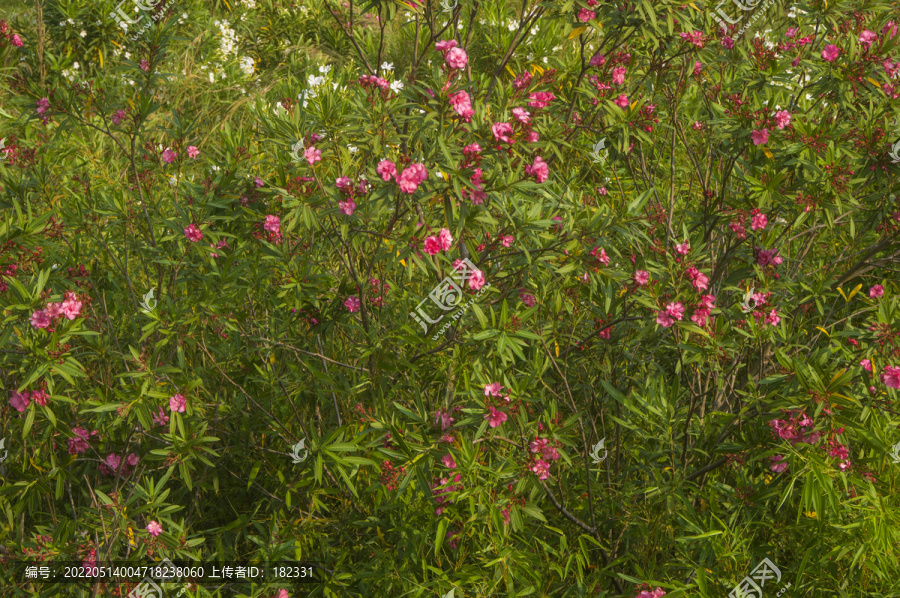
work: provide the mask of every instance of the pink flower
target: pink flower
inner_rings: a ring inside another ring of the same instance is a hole
[[[546,107],[555,99],[555,95],[550,92],[538,92],[534,93],[531,93],[529,97],[531,101],[527,105],[534,108],[542,108]]]
[[[193,242],[199,242],[203,235],[199,228],[195,224],[191,224],[183,230],[186,237]]]
[[[510,144],[515,143],[510,136],[513,132],[511,124],[506,122],[494,123],[491,128],[493,134],[496,140],[499,141]]]
[[[19,35],[14,33],[10,39],[10,40],[13,46],[18,47],[22,47],[23,43]]]
[[[782,110],[775,113],[776,124],[778,129],[783,129],[790,124],[791,120],[791,114],[784,110]]]
[[[153,537],[157,537],[162,533],[163,529],[159,523],[155,521],[150,521],[146,528],[147,532],[151,534]]]
[[[615,67],[612,72],[612,80],[613,84],[617,85],[623,85],[625,77],[627,71],[625,67]]]
[[[664,310],[658,311],[657,320],[657,324],[666,328],[670,327],[674,324],[674,320],[673,320],[668,312]]]
[[[30,403],[30,393],[26,391],[21,393],[14,391],[8,403],[19,412],[24,412]]]
[[[686,255],[690,249],[689,240],[685,240],[683,243],[675,245],[676,252],[681,255]]]
[[[465,67],[468,61],[467,53],[462,48],[454,47],[449,50],[445,55],[445,59],[447,63],[451,68],[458,69],[466,68]]]
[[[314,147],[315,146],[311,146],[304,151],[304,156],[307,162],[310,166],[321,160],[321,151]]]
[[[529,143],[536,143],[539,141],[540,137],[538,133],[537,132],[532,130],[527,133],[526,137],[526,141]]]
[[[45,97],[41,99],[36,103],[36,110],[37,114],[43,114],[48,111],[49,107],[49,98]]]
[[[535,305],[535,297],[528,293],[520,292],[520,299],[526,306],[530,308]]]
[[[549,471],[550,463],[545,461],[541,459],[537,459],[532,466],[531,471],[537,475],[539,480],[546,480],[549,476]]]
[[[774,326],[778,325],[781,320],[777,313],[777,309],[772,309],[766,317],[765,322],[770,325]]]
[[[639,270],[634,273],[633,278],[637,285],[641,286],[647,285],[650,279],[649,272],[643,270]]]
[[[144,59],[142,59],[139,64],[139,67],[146,72],[150,71],[149,70],[149,64],[148,60]]]
[[[187,398],[180,394],[177,394],[169,398],[170,400],[169,404],[170,408],[173,412],[184,413],[186,410],[186,406]]]
[[[543,160],[541,156],[536,156],[533,164],[525,167],[526,174],[530,176],[534,176],[536,181],[539,183],[543,183],[549,177],[549,167]]]
[[[694,66],[693,71],[693,75],[698,76],[702,73],[702,63],[696,60]]]
[[[441,251],[441,243],[437,236],[428,236],[424,241],[424,251],[430,255],[435,255]]]
[[[290,598],[288,591],[284,589],[280,589],[278,595],[274,598]]]
[[[351,198],[346,201],[342,201],[338,202],[339,207],[341,212],[349,216],[352,216],[357,205]]]
[[[114,475],[118,471],[121,461],[121,457],[112,452],[103,460],[100,466],[100,471],[106,475]]]
[[[860,35],[859,39],[859,43],[866,45],[871,44],[876,39],[877,35],[875,32],[868,30],[863,30]]]
[[[469,279],[469,284],[470,288],[477,291],[483,287],[485,283],[485,277],[483,271],[479,270],[475,270],[472,274]]]
[[[62,302],[61,307],[62,312],[65,317],[70,320],[74,320],[79,315],[82,304],[75,296],[74,293],[70,294],[67,293],[67,298]]]
[[[35,310],[30,319],[31,325],[36,329],[47,328],[50,323],[50,319],[44,311],[40,310]]]
[[[504,519],[504,523],[509,526],[510,520],[510,512],[509,508],[505,508],[501,510],[501,513]]]
[[[778,254],[778,250],[760,250],[757,258],[757,262],[759,265],[764,267],[768,265],[779,265],[784,261]]]
[[[346,309],[352,313],[359,311],[361,303],[358,297],[354,296],[350,296],[344,303]]]
[[[457,465],[451,453],[449,453],[442,458],[442,462],[447,468],[452,469],[456,469]]]
[[[112,120],[113,124],[118,126],[121,122],[126,116],[126,112],[120,109],[116,111],[116,113],[112,116]]]
[[[609,265],[611,259],[605,251],[605,248],[600,248],[599,254],[596,247],[591,253],[598,261],[604,265]]]
[[[442,250],[448,250],[452,246],[453,238],[449,230],[445,228],[442,228],[438,236],[438,240],[440,244]]]
[[[614,102],[616,105],[623,109],[628,106],[629,102],[628,101],[627,95],[623,94],[621,94]]]
[[[687,271],[687,273],[692,280],[693,286],[699,291],[706,290],[708,287],[709,278],[692,265]]]
[[[254,178],[254,183],[257,188],[261,188],[263,187],[265,183],[264,182],[261,178],[257,177]]]
[[[761,130],[754,130],[751,135],[752,140],[755,145],[759,145],[763,144],[767,142],[769,137],[769,130],[765,128]]]
[[[723,47],[727,49],[732,49],[734,46],[734,41],[732,37],[727,36],[722,38],[721,42],[720,42]]]
[[[377,173],[384,181],[388,181],[395,177],[397,173],[396,165],[391,160],[383,159],[378,164],[376,168]]]
[[[72,431],[77,435],[74,437],[67,440],[68,452],[72,455],[85,453],[90,448],[89,441],[91,434],[90,435],[86,429],[75,426]],[[97,435],[96,430],[92,435]]]
[[[31,399],[37,404],[41,406],[46,406],[49,395],[45,390],[41,389],[39,390],[31,392]]]
[[[578,20],[581,22],[588,22],[596,17],[596,13],[586,8],[581,8],[578,13]]]
[[[465,91],[461,91],[449,97],[449,102],[454,111],[468,123],[475,112],[471,104],[471,98]]]
[[[793,38],[799,31],[799,29],[794,27],[791,27],[786,31],[785,36],[789,38]]]
[[[509,248],[513,242],[515,237],[508,235],[506,236],[501,237],[501,243],[504,247]]]
[[[417,188],[427,177],[427,172],[423,164],[413,164],[406,168],[396,179],[401,191],[408,194],[412,194]]]
[[[518,107],[512,110],[512,114],[518,121],[524,124],[527,124],[531,122],[530,113],[522,108]]]
[[[458,46],[458,42],[455,40],[450,40],[446,41],[441,41],[436,43],[435,48],[437,51],[444,52],[448,51]]]
[[[770,470],[776,473],[780,473],[788,468],[789,464],[784,460],[784,456],[780,455],[777,455],[770,457]]]
[[[546,438],[537,438],[529,444],[530,450],[533,454],[541,453],[542,455],[549,447],[549,440]]]
[[[165,425],[169,423],[169,418],[164,412],[163,408],[159,406],[158,413],[153,414],[153,420],[154,424],[159,425]]]
[[[765,229],[768,223],[766,215],[760,212],[758,212],[751,217],[751,229],[754,230]]]
[[[678,302],[671,302],[666,307],[666,312],[672,317],[677,320],[682,320],[685,308],[682,303]]]
[[[351,182],[348,176],[343,176],[335,179],[335,186],[340,190],[344,192],[349,192],[351,188]]]
[[[870,298],[875,299],[882,297],[884,294],[884,289],[882,285],[877,284],[870,288],[869,294]]]
[[[839,56],[840,50],[835,44],[830,44],[825,46],[821,53],[822,58],[828,62],[832,62]]]
[[[700,308],[710,310],[715,308],[715,304],[716,298],[712,295],[704,295],[701,299],[699,306]]]
[[[275,233],[279,233],[280,222],[280,218],[276,216],[272,215],[267,215],[265,219],[264,230]]]
[[[168,148],[166,148],[163,152],[161,157],[164,162],[168,163],[172,163],[177,157],[177,153]]]
[[[187,149],[188,157],[191,159],[195,159],[199,156],[200,152],[198,148],[194,146],[188,146]]]
[[[455,421],[453,417],[451,417],[449,412],[443,412],[442,410],[438,410],[435,415],[435,425],[439,425],[437,424],[440,423],[442,431],[449,429],[454,421]]]
[[[499,382],[495,382],[484,386],[484,396],[500,396],[500,391],[503,387]]]
[[[497,410],[492,405],[490,408],[490,413],[485,415],[484,419],[488,420],[490,427],[495,428],[497,427],[507,420],[508,418],[507,414],[504,413]]]
[[[881,374],[881,381],[888,387],[900,389],[900,367],[890,366],[886,366],[884,373]]]
[[[599,67],[606,63],[606,58],[598,52],[593,55],[590,61],[590,65],[594,67]]]
[[[864,370],[870,373],[872,372],[872,364],[870,360],[869,359],[865,359],[860,362],[860,364]]]

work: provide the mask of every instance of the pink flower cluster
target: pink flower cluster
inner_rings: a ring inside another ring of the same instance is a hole
[[[698,48],[702,49],[705,45],[706,41],[705,37],[701,31],[694,30],[694,31],[690,33],[684,32],[680,33],[680,37],[684,40],[694,45]]]
[[[82,303],[74,292],[66,292],[64,301],[60,303],[47,303],[45,309],[34,311],[30,319],[30,323],[34,329],[48,328],[53,320],[64,317],[70,320],[75,320],[81,313]]]
[[[184,235],[192,242],[198,242],[202,239],[203,235],[199,228],[193,223],[184,229]]]
[[[442,228],[438,236],[431,235],[424,240],[424,250],[430,255],[435,255],[441,251],[449,250],[452,245],[453,238],[449,230],[445,228]]]
[[[90,448],[90,444],[91,439],[99,436],[99,432],[95,430],[95,431],[89,433],[86,429],[77,426],[72,429],[76,436],[67,440],[69,455],[83,454]]]
[[[880,377],[882,382],[888,387],[898,389],[900,389],[900,367],[890,366],[886,366]]]
[[[450,40],[438,42],[434,45],[436,50],[442,52],[446,64],[452,69],[462,69],[466,66],[468,59],[466,52],[461,48],[459,48],[457,40]]]
[[[599,248],[599,253],[597,246],[589,253],[593,256],[603,265],[609,265],[611,258],[607,254],[604,248]]]
[[[447,485],[451,482],[451,478],[447,477],[436,478],[431,484],[431,491],[436,503],[440,506],[435,510],[435,515],[439,516],[443,513],[446,504],[451,504],[455,501],[448,496],[452,493],[462,490],[463,485],[459,483],[461,478],[461,474],[457,473],[452,478],[453,484]]]
[[[380,162],[376,168],[376,172],[386,181],[393,179],[397,182],[402,192],[409,194],[414,193],[422,182],[427,179],[428,174],[424,164],[420,163],[412,164],[405,169],[397,177],[397,169],[395,164],[386,159]]]
[[[449,102],[454,111],[467,123],[471,122],[471,117],[475,114],[469,94],[464,91],[461,91],[449,97]]]
[[[780,264],[784,261],[778,254],[778,250],[763,250],[757,246],[757,262],[762,268],[770,265],[775,266]]]
[[[686,272],[691,279],[693,285],[698,291],[702,291],[708,289],[709,278],[695,267],[691,265]]]
[[[768,223],[767,216],[758,209],[754,209],[751,213],[751,229],[755,231],[756,230],[764,230]]]
[[[352,313],[358,312],[360,308],[361,304],[360,299],[355,296],[350,296],[344,303],[346,309]]]
[[[499,426],[509,418],[506,413],[497,410],[494,406],[489,406],[490,412],[484,416],[484,419],[487,420],[491,428],[495,428]]]
[[[114,453],[110,453],[101,463],[100,468],[100,472],[106,475],[113,475],[117,472],[122,461],[121,457]],[[121,473],[124,475],[128,474],[131,468],[135,467],[139,463],[139,458],[136,454],[132,453],[125,458],[125,463],[122,467]]]
[[[442,431],[448,430],[452,425],[455,420],[453,417],[451,417],[450,411],[445,412],[439,409],[435,414],[435,426],[440,425]]]
[[[681,302],[670,302],[665,309],[658,312],[657,322],[660,326],[667,327],[671,327],[676,320],[682,321],[685,308]]]
[[[652,591],[644,590],[639,592],[636,596],[636,598],[661,598],[667,594],[666,592],[659,587]]]
[[[711,314],[711,310],[715,308],[715,296],[711,295],[704,295],[694,313],[691,317],[691,321],[695,322],[699,327],[705,327],[708,319]]]
[[[525,170],[526,174],[530,176],[534,176],[536,181],[539,183],[546,181],[549,175],[549,167],[543,160],[541,156],[536,156],[532,165],[526,165]]]
[[[184,413],[186,409],[187,398],[180,394],[176,394],[170,398],[169,404],[171,411],[180,413]]]
[[[803,428],[812,428],[814,424],[813,420],[804,413],[801,409],[800,411],[790,411],[786,412],[790,417],[786,420],[775,419],[767,422],[772,428],[774,436],[783,440],[787,440],[793,445],[798,443],[815,444],[821,437],[821,433],[817,432],[805,432]]]

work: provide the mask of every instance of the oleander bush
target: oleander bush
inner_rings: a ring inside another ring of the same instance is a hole
[[[136,583],[56,584],[25,580],[13,562],[300,561],[317,563],[318,583],[182,583],[188,597],[553,596],[630,597],[751,595],[780,596],[900,597],[900,201],[900,10],[888,0],[717,5],[673,2],[372,0],[363,2],[257,0],[120,5],[145,24],[118,25],[112,2],[42,0],[1,22],[0,333],[2,596],[127,596]]]

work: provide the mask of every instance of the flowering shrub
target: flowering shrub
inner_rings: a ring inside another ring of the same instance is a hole
[[[321,566],[320,596],[443,595],[663,596],[728,594],[765,557],[803,594],[891,595],[899,590],[897,468],[890,451],[900,440],[900,233],[897,177],[899,16],[880,3],[865,9],[817,0],[795,11],[772,7],[769,22],[746,36],[693,5],[579,1],[572,5],[545,2],[466,4],[445,12],[436,2],[319,3],[182,4],[117,53],[102,50],[117,39],[105,19],[78,42],[40,23],[66,14],[81,27],[86,4],[55,2],[43,16],[0,23],[0,54],[11,71],[3,109],[10,112],[0,166],[0,268],[2,431],[6,439],[0,507],[6,515],[1,559],[10,560],[312,560]],[[300,586],[270,581],[235,588],[239,596],[295,596]],[[192,42],[180,11],[219,23]],[[133,585],[99,581],[100,595],[126,596]],[[33,594],[48,588],[17,577],[4,583]],[[194,595],[229,596],[231,590],[191,584]],[[88,79],[63,74],[75,56]]]

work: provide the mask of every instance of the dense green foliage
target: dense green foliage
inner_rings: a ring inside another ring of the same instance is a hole
[[[363,3],[183,0],[142,13],[150,27],[117,25],[112,1],[47,0],[11,16],[0,40],[0,134],[6,141],[0,168],[0,430],[9,456],[0,464],[0,544],[8,560],[309,560],[330,570],[310,596],[527,596],[684,596],[725,596],[766,557],[781,570],[763,594],[795,596],[900,596],[900,408],[900,205],[898,193],[900,117],[900,11],[889,1],[758,2],[752,11],[719,4],[734,24],[727,33],[716,23],[716,6],[674,2],[476,2],[370,0]],[[132,585],[63,586],[14,580],[7,568],[0,596],[126,596]],[[295,586],[269,583],[220,587],[187,583],[183,596],[296,596]],[[432,292],[456,279],[460,289]]]

